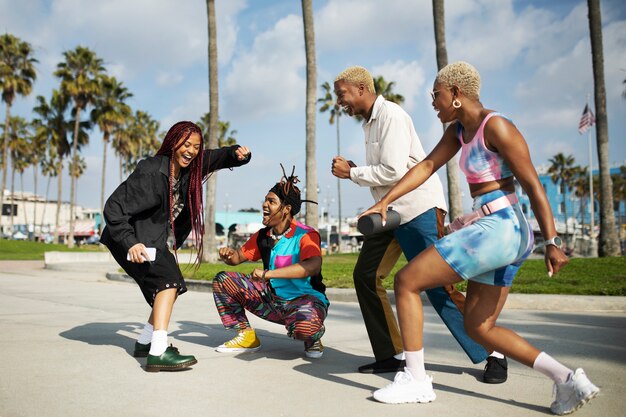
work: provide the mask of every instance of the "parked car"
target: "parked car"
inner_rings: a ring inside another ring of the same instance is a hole
[[[86,244],[95,245],[99,244],[100,237],[98,234],[94,234],[84,239],[83,244]]]

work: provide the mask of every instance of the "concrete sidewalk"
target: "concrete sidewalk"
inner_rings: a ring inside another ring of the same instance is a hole
[[[0,262],[0,351],[4,356],[0,371],[0,417],[43,416],[207,416],[387,416],[532,416],[549,415],[552,384],[547,378],[519,364],[510,362],[508,382],[500,385],[487,385],[479,382],[483,364],[472,365],[458,347],[431,307],[425,308],[425,337],[427,369],[434,377],[437,400],[432,404],[387,405],[374,402],[371,392],[387,384],[394,375],[365,375],[355,372],[358,366],[371,360],[371,351],[358,306],[351,302],[333,302],[326,322],[325,353],[323,359],[311,360],[304,358],[302,344],[287,338],[283,327],[251,317],[264,346],[255,354],[228,355],[215,352],[214,348],[234,335],[222,327],[210,293],[189,291],[177,302],[170,330],[170,340],[184,353],[194,354],[199,362],[190,370],[174,373],[148,373],[143,370],[145,359],[132,358],[132,346],[149,312],[136,285],[108,280],[103,272],[87,268],[83,271],[46,270],[41,262]],[[498,322],[513,329],[569,366],[581,366],[602,390],[598,398],[576,413],[580,416],[621,416],[621,388],[626,381],[626,313],[615,311],[601,313],[506,309]]]

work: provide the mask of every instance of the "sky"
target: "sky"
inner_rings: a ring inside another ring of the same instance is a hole
[[[49,98],[60,82],[53,74],[64,53],[80,45],[92,49],[103,61],[108,73],[119,78],[134,96],[127,103],[135,110],[147,111],[165,131],[178,120],[196,121],[209,110],[207,15],[205,0],[109,0],[105,1],[65,0],[0,0],[0,31],[12,34],[33,45],[38,75],[31,96],[16,99],[11,113],[30,119],[37,94]],[[573,154],[577,165],[589,165],[588,136],[578,134],[578,123],[589,96],[593,112],[593,79],[586,0],[445,0],[448,62],[462,60],[472,63],[482,75],[481,100],[485,107],[502,112],[512,119],[527,140],[535,167],[545,166],[556,153]],[[295,169],[305,187],[305,100],[306,70],[301,2],[293,0],[216,0],[219,92],[219,120],[229,121],[239,144],[250,147],[254,156],[248,166],[218,173],[218,211],[259,208],[265,194],[282,174],[279,163]],[[437,72],[431,0],[313,0],[318,85],[332,81],[347,66],[360,65],[396,84],[394,90],[405,97],[403,107],[410,115],[426,152],[430,151],[441,137],[442,129],[428,97]],[[626,85],[626,5],[623,0],[602,0],[604,58],[609,134],[609,157],[611,164],[626,165],[626,100],[621,97]],[[316,136],[320,210],[337,216],[337,179],[330,174],[331,159],[339,152],[335,125],[329,125],[329,112],[316,114]],[[100,202],[103,142],[96,127],[82,153],[88,168],[78,182],[78,205],[96,209]],[[340,154],[360,165],[365,161],[362,127],[354,119],[340,118]],[[351,217],[374,204],[368,189],[345,180],[341,181],[342,217]],[[118,162],[109,149],[105,192],[108,196],[120,182]],[[24,190],[34,192],[33,174],[30,168],[24,175]],[[63,198],[69,200],[70,180],[64,177]],[[463,180],[464,207],[471,206],[468,190]],[[45,181],[40,179],[37,194],[45,195]],[[594,130],[592,159],[598,167]],[[49,198],[56,198],[56,181],[52,181]],[[0,112],[4,124],[5,106],[2,102]],[[439,172],[445,186],[445,168]]]

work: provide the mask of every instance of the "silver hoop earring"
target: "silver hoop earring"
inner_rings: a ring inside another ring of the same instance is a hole
[[[452,106],[456,109],[461,108],[462,104],[459,100],[455,98],[452,103]]]

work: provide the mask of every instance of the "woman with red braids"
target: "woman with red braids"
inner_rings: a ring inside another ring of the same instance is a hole
[[[157,154],[139,162],[134,172],[114,191],[105,204],[104,213],[106,224],[101,240],[109,249],[117,262],[138,284],[146,301],[151,307],[151,313],[135,345],[133,357],[147,357],[146,370],[150,372],[182,370],[198,362],[193,355],[184,356],[173,346],[167,347],[167,330],[176,297],[188,290],[178,266],[176,257],[168,249],[168,238],[172,240],[174,252],[181,245],[193,229],[196,239],[196,264],[201,259],[204,235],[202,185],[210,173],[219,169],[237,167],[249,162],[251,154],[247,147],[240,145],[204,151],[202,133],[196,124],[186,121],[174,124],[167,133]],[[156,256],[150,257],[151,248],[155,249]]]

